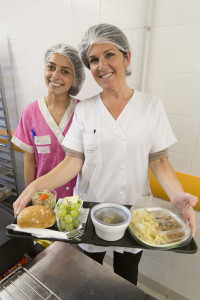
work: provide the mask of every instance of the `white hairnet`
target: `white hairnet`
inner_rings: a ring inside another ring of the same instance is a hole
[[[78,94],[84,82],[85,78],[84,66],[78,54],[78,51],[73,47],[69,45],[65,44],[57,44],[46,50],[45,56],[45,63],[46,63],[48,59],[52,54],[57,53],[62,55],[69,59],[70,62],[72,66],[74,75],[74,82],[69,91],[70,95],[74,96]]]
[[[118,49],[124,53],[131,50],[128,40],[124,33],[117,27],[113,25],[102,23],[103,24],[98,24],[91,27],[88,30],[82,38],[78,48],[79,48],[79,53],[82,60],[85,66],[89,69],[90,69],[90,67],[88,57],[88,53],[90,49],[90,48],[93,44],[110,43],[114,44]],[[126,76],[131,75],[132,71],[127,68],[126,69]]]

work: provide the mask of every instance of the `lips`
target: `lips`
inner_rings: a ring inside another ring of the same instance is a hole
[[[112,76],[114,74],[112,72],[104,75],[100,75],[100,78],[105,79],[106,79]]]
[[[63,84],[55,83],[57,82],[50,81],[50,84],[55,87],[59,87],[63,86]]]

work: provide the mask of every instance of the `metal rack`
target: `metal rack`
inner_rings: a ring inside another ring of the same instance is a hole
[[[0,127],[1,131],[0,138],[1,139],[0,146],[0,185],[5,186],[10,193],[15,197],[17,197],[19,193],[17,178],[16,173],[16,166],[15,162],[14,151],[11,144],[11,138],[12,138],[9,120],[4,87],[1,66],[0,67]],[[9,193],[0,195],[0,201],[4,200],[8,195],[9,197]]]
[[[19,267],[10,274],[4,278],[0,281],[0,299],[6,299],[4,300],[13,299],[20,300],[31,299],[35,299],[62,300],[55,293],[46,286],[31,273],[26,269],[22,267]]]

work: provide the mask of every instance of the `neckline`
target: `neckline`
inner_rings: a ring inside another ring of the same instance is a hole
[[[63,113],[58,111],[53,110],[52,112],[49,107],[50,107],[47,102],[47,98],[45,97],[44,96],[44,101],[46,105],[47,109],[54,120],[54,118],[52,114],[53,113],[54,113],[58,116],[64,116],[68,109],[70,105],[72,99],[70,95],[69,94],[67,100],[68,104],[64,112]],[[59,125],[61,121],[60,121],[58,125]],[[56,122],[55,119],[54,121]]]
[[[63,133],[71,117],[75,107],[76,103],[76,99],[75,99],[71,97],[70,105],[68,107],[59,125],[57,125],[55,121],[51,115],[47,107],[43,96],[43,98],[37,100],[39,108],[43,117],[51,130],[53,131],[59,142],[61,144],[64,138],[64,137]]]
[[[135,88],[132,95],[126,104],[123,109],[120,113],[116,119],[114,118],[106,106],[103,102],[103,101],[101,97],[99,93],[99,105],[101,109],[101,111],[105,112],[104,113],[103,116],[104,118],[108,118],[112,119],[113,122],[117,122],[122,118],[124,114],[127,110],[132,103],[135,103],[136,94],[137,90],[136,92]]]

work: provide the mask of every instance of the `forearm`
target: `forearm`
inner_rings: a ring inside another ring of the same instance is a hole
[[[172,200],[174,195],[179,192],[184,192],[182,186],[177,177],[176,174],[167,158],[163,158],[161,159],[155,160],[150,162],[150,165],[149,163],[152,172],[162,187],[164,189],[170,200]]]
[[[195,212],[193,208],[196,204],[198,202],[198,198],[195,196],[189,193],[185,193],[183,190],[182,186],[177,177],[174,170],[173,169],[167,158],[162,158],[164,159],[160,159],[150,162],[150,167],[152,171],[156,178],[163,188],[167,194],[171,202],[181,213],[183,215],[187,218],[191,227],[193,236],[194,236],[196,229],[196,223]]]
[[[68,156],[66,156],[64,160],[48,173],[43,176],[42,176],[33,182],[33,186],[35,190],[41,189],[46,187],[50,187],[54,189],[65,184],[78,175],[78,174],[81,170],[83,164],[83,160],[74,157]]]
[[[39,190],[48,187],[53,188],[53,189],[63,185],[69,181],[73,178],[78,175],[78,174],[81,170],[83,164],[83,160],[74,157],[66,156],[66,158],[56,167],[51,171],[45,175],[38,178],[27,186],[27,187],[13,204],[15,216],[16,215],[31,201],[31,195]]]
[[[32,182],[35,180],[36,176],[36,171],[35,158],[34,153],[28,153],[26,152],[24,156],[24,177],[25,185],[27,186]]]

